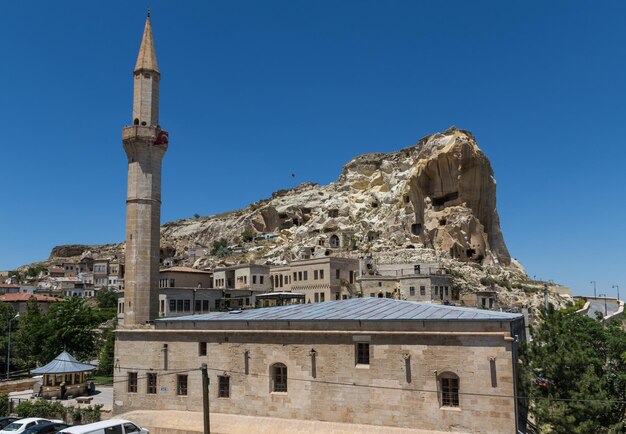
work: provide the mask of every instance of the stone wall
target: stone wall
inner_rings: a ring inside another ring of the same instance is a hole
[[[288,333],[276,330],[259,331],[161,330],[118,332],[116,347],[119,368],[115,372],[114,413],[144,409],[201,411],[201,382],[200,365],[205,362],[209,366],[211,412],[342,422],[479,433],[515,433],[512,346],[508,324],[500,324],[501,332],[495,332],[498,323],[488,325],[483,332],[455,332],[452,324],[447,332],[424,331],[390,332],[293,331]],[[457,374],[460,382],[460,407],[441,407],[439,375],[447,372]],[[288,393],[271,393],[271,365],[282,362],[288,368]],[[355,365],[355,340],[370,340],[370,365]],[[220,374],[230,378],[230,398],[217,398],[217,387]],[[128,371],[138,372],[138,393],[128,393],[126,381]],[[157,394],[147,394],[146,375],[149,371],[158,374]],[[188,375],[188,396],[177,396],[177,375]],[[207,342],[207,356],[199,356],[199,342]],[[317,353],[313,367],[311,349]]]

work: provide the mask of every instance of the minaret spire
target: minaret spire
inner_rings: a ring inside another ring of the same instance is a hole
[[[149,9],[145,24],[141,43],[134,72],[133,124],[144,126],[159,126],[159,94],[160,74],[157,61],[152,28]]]
[[[150,71],[159,72],[157,61],[150,15],[150,11],[149,7],[140,48],[134,72],[141,71]]]

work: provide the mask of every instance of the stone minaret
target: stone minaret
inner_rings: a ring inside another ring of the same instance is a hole
[[[128,158],[128,180],[126,230],[124,325],[140,325],[156,318],[158,314],[158,282],[160,247],[161,166],[162,160],[168,145],[168,134],[160,128],[158,120],[159,85],[160,79],[153,39],[150,17],[148,13],[134,75],[133,125],[123,128],[123,146]]]

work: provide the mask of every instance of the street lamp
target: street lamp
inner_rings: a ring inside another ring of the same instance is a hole
[[[594,298],[596,298],[596,282],[595,280],[590,282],[591,283],[592,283],[594,287]]]
[[[597,296],[602,297],[604,297],[605,311],[605,318],[608,314],[607,301],[607,295],[605,294],[600,294]]]
[[[614,285],[611,287],[617,290],[617,300],[619,304],[619,285]]]
[[[10,364],[11,342],[11,327],[12,321],[16,320],[20,317],[18,312],[14,317],[9,319],[8,322],[8,346],[7,353],[6,374],[6,380],[9,380],[10,374]]]

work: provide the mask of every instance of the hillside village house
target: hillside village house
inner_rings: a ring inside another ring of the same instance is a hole
[[[375,297],[247,310],[237,313],[212,313],[156,320],[151,327],[121,329],[117,331],[114,413],[145,409],[202,411],[200,364],[208,363],[211,411],[244,415],[317,420],[416,428],[428,430],[494,433],[516,433],[517,415],[524,416],[515,399],[517,379],[517,347],[525,332],[521,315],[389,299]]]
[[[62,302],[62,299],[38,294],[31,294],[13,293],[9,294],[0,295],[0,302],[9,303],[14,309],[16,313],[22,313],[26,312],[28,303],[31,300],[36,300],[40,310],[43,314],[49,311],[51,303]]]

